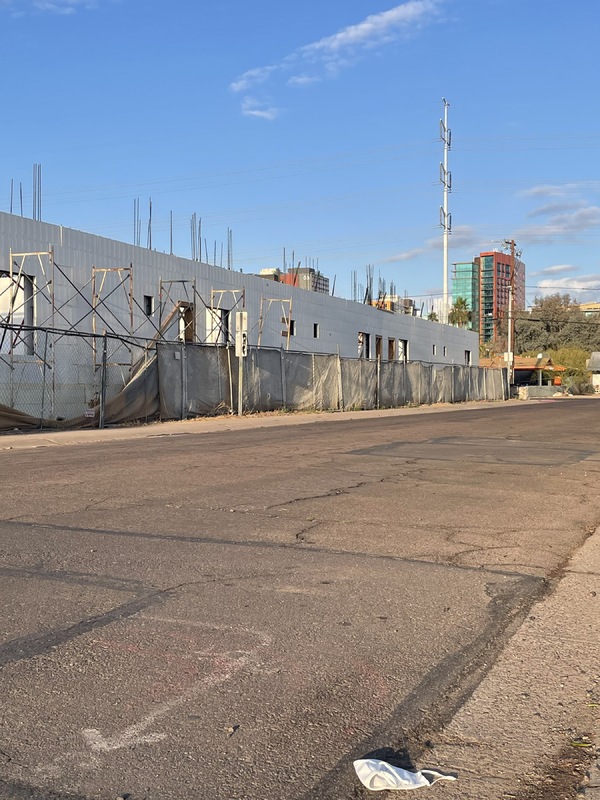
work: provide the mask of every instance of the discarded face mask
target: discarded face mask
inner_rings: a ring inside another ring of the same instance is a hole
[[[361,759],[353,762],[355,770],[360,781],[369,791],[400,790],[410,790],[430,786],[441,780],[456,780],[455,776],[441,773],[435,770],[424,769],[417,772],[412,772],[392,765],[384,761],[376,759]]]

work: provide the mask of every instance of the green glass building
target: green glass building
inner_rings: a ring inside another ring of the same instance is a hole
[[[475,331],[479,331],[479,316],[480,270],[479,259],[475,258],[472,262],[460,262],[453,264],[452,283],[452,304],[456,303],[457,299],[460,297],[466,301],[468,308],[471,312],[471,321],[467,323],[466,328]]]

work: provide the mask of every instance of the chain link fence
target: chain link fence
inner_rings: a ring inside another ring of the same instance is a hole
[[[418,362],[403,363],[341,358],[335,355],[308,354],[263,348],[251,348],[242,365],[242,402],[244,412],[332,410],[355,410],[441,403],[454,403],[472,400],[505,400],[508,396],[507,371],[457,365],[435,365]],[[193,416],[237,411],[239,362],[228,348],[160,343],[157,348],[157,366],[161,416],[166,419],[182,419]]]
[[[97,335],[32,328],[19,334],[20,347],[6,347],[6,342],[15,341],[15,331],[4,331],[5,346],[0,348],[0,429],[19,427],[62,427],[99,426],[137,420],[174,419],[238,412],[239,364],[232,347],[126,339],[111,335]],[[374,409],[476,400],[505,400],[508,396],[507,371],[455,365],[442,366],[417,362],[379,361],[251,347],[241,365],[243,412]]]

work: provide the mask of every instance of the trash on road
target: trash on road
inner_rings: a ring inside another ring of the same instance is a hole
[[[409,771],[392,765],[387,762],[377,759],[360,759],[353,762],[355,770],[360,781],[369,791],[400,790],[410,790],[430,786],[441,780],[456,780],[456,776],[442,773],[436,770],[425,769],[415,772]]]

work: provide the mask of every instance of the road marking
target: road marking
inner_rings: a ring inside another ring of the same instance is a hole
[[[202,681],[187,692],[159,705],[139,722],[127,728],[119,734],[105,738],[98,729],[90,728],[83,729],[81,733],[88,747],[95,753],[107,753],[139,744],[153,744],[163,740],[167,737],[167,733],[157,733],[145,734],[144,732],[159,719],[193,699],[204,690],[221,684],[227,681],[238,671],[247,664],[249,659],[245,656],[235,659],[231,659],[222,673],[209,675]]]
[[[220,653],[201,651],[202,655],[216,656],[223,659],[223,667],[219,673],[210,674],[185,693],[162,703],[137,723],[128,727],[120,733],[106,737],[96,728],[84,728],[81,733],[88,748],[95,753],[108,753],[142,744],[155,744],[167,738],[167,733],[145,733],[155,722],[179,707],[183,706],[207,689],[224,683],[232,678],[234,674],[247,665],[259,650],[269,645],[273,638],[268,634],[251,628],[189,621],[175,618],[169,618],[140,615],[141,619],[169,625],[180,625],[255,637],[258,641],[257,645],[249,650],[238,649]],[[231,657],[234,652],[237,657]]]

